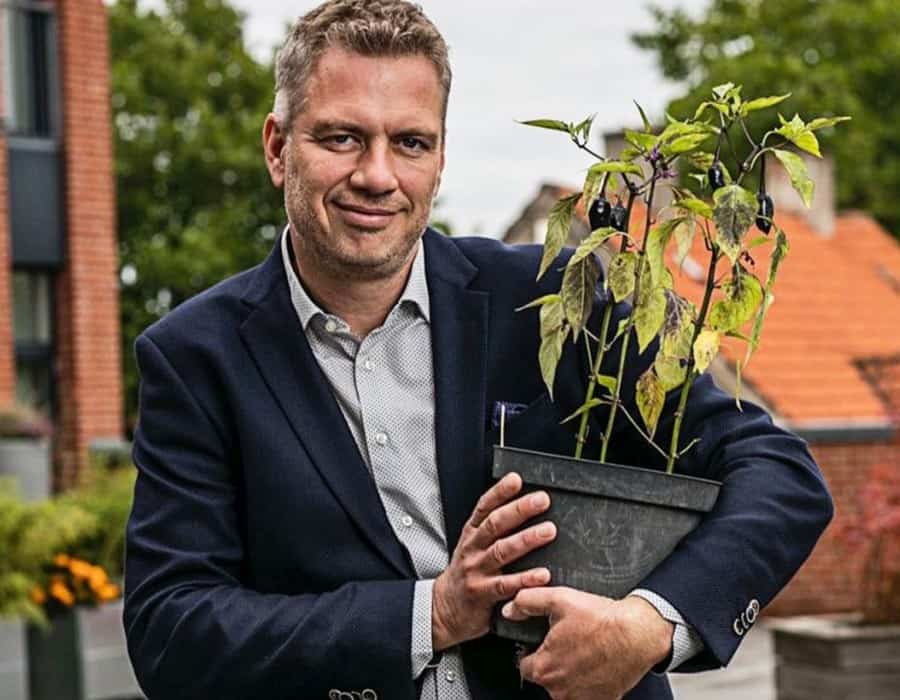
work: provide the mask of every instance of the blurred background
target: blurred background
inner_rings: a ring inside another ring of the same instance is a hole
[[[270,184],[260,148],[262,122],[273,100],[273,56],[292,21],[318,3],[264,0],[0,0],[0,474],[11,477],[0,495],[0,617],[0,698],[130,697],[136,691],[124,656],[115,608],[121,569],[121,535],[134,473],[127,452],[137,416],[138,379],[131,348],[137,333],[197,292],[262,260],[284,225],[281,196]],[[651,3],[426,0],[420,3],[450,44],[454,78],[447,123],[447,165],[433,223],[450,235],[485,235],[516,243],[542,242],[549,210],[558,198],[580,188],[592,159],[561,134],[531,129],[516,121],[544,117],[577,122],[594,114],[591,148],[614,156],[622,147],[622,129],[641,126],[635,99],[658,128],[669,113],[684,119],[722,82],[741,84],[748,97],[792,93],[778,108],[785,117],[853,115],[850,123],[818,132],[824,158],[807,160],[817,185],[812,209],[804,209],[784,181],[770,186],[792,245],[762,348],[744,377],[745,393],[810,442],[838,504],[838,518],[806,566],[767,612],[780,617],[865,611],[868,619],[896,618],[900,602],[900,443],[895,435],[900,408],[900,3],[889,0],[668,0]],[[679,698],[775,697],[775,657],[769,634],[756,631],[734,670],[678,680]],[[862,680],[837,677],[834,662],[823,675],[838,697],[881,697]],[[876,653],[866,673],[900,683],[897,654],[881,665]],[[727,352],[711,370],[727,389],[737,380]],[[49,638],[33,631],[65,611],[69,627]],[[756,135],[778,124],[774,110],[748,122]],[[808,685],[779,673],[778,686],[800,698]],[[569,238],[574,244],[587,233],[587,222],[575,221]],[[801,652],[787,650],[778,658],[812,664]],[[681,286],[698,285],[686,264]],[[58,670],[79,668],[76,682]]]

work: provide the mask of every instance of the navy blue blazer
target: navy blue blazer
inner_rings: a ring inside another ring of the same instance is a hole
[[[127,535],[124,619],[130,655],[140,684],[151,700],[327,698],[329,690],[374,690],[382,700],[415,700],[417,689],[411,675],[411,615],[415,574],[408,555],[391,530],[372,480],[307,343],[290,300],[278,244],[265,261],[182,304],[140,336],[135,346],[142,379],[134,456],[139,472]],[[556,269],[539,285],[533,283],[541,252],[539,247],[512,248],[488,239],[450,239],[430,230],[424,236],[431,307],[436,398],[437,457],[448,543],[451,552],[479,495],[490,486],[490,449],[498,437],[490,422],[490,408],[499,400],[529,405],[507,423],[507,444],[571,455],[575,443],[571,428],[558,422],[582,401],[586,370],[580,348],[567,344],[551,404],[537,368],[537,311],[513,311],[560,282]],[[742,638],[735,622],[753,600],[766,605],[802,564],[833,513],[821,474],[800,439],[774,426],[764,411],[744,401],[743,412],[705,376],[696,382],[682,434],[701,440],[680,462],[679,471],[725,482],[713,513],[642,584],[669,600],[701,635],[706,649],[682,670],[714,669],[727,663]],[[463,645],[467,679],[476,700],[547,697],[541,688],[520,685],[510,644],[489,635]],[[661,468],[661,458],[625,423],[619,426],[609,461]],[[627,697],[632,700],[672,698],[666,678],[650,674]],[[652,360],[654,348],[628,359],[627,387]],[[664,445],[672,423],[664,419],[657,431]],[[614,374],[615,353],[609,353],[607,374]],[[593,435],[607,419],[600,412]]]

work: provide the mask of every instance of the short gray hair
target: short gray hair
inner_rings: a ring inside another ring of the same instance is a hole
[[[404,0],[328,0],[297,20],[277,56],[275,69],[276,93],[273,111],[280,127],[289,132],[296,116],[304,108],[306,84],[320,57],[330,47],[339,47],[365,56],[380,57],[397,57],[419,54],[429,59],[436,68],[443,91],[442,122],[446,119],[447,105],[452,78],[447,45],[437,28],[427,17],[420,6]]]

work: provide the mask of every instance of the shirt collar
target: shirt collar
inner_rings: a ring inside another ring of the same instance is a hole
[[[318,316],[329,316],[329,314],[319,307],[309,296],[299,279],[291,263],[291,257],[289,249],[290,228],[288,224],[284,229],[281,240],[281,250],[284,267],[289,286],[292,303],[305,331],[312,319]],[[395,307],[398,307],[405,302],[411,302],[426,321],[430,323],[430,302],[425,271],[425,247],[420,239],[407,283]]]

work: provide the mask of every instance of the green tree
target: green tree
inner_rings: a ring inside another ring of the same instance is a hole
[[[120,0],[109,7],[121,287],[121,304],[127,416],[135,418],[138,379],[132,347],[138,333],[185,299],[238,271],[258,263],[269,250],[284,219],[281,193],[273,188],[264,165],[261,143],[262,123],[273,102],[272,66],[262,65],[249,54],[242,37],[243,15],[221,0],[167,0],[162,12],[143,11],[135,0]]]
[[[795,114],[852,115],[853,120],[835,140],[832,128],[817,132],[823,148],[835,157],[839,206],[868,210],[896,235],[900,237],[900,144],[900,85],[896,77],[900,72],[900,4],[893,0],[712,0],[704,14],[696,19],[681,10],[651,9],[656,28],[632,37],[637,46],[655,52],[665,77],[685,83],[685,93],[669,105],[668,111],[676,116],[691,115],[715,85],[730,82],[743,85],[745,95],[793,94],[778,109],[788,120]],[[757,135],[777,125],[777,117],[766,110],[747,122]]]

